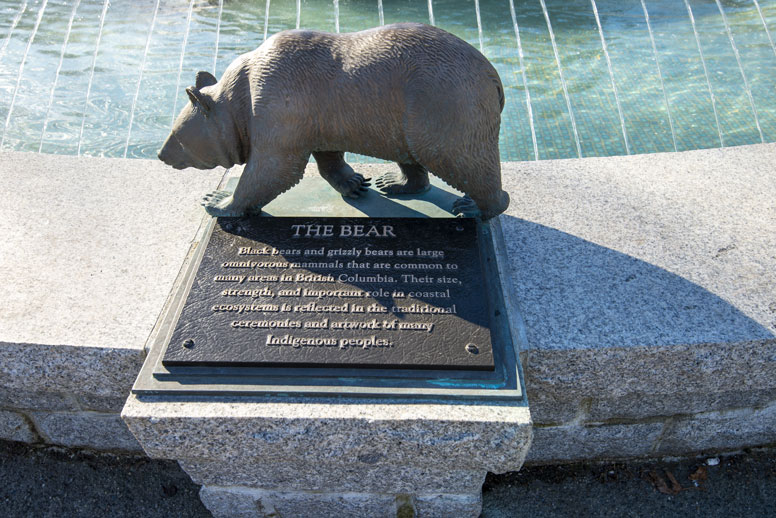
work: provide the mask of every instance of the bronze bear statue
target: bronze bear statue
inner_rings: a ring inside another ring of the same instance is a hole
[[[504,212],[509,203],[509,195],[502,190],[498,138],[505,93],[496,70],[478,50],[459,38],[436,27],[406,22],[344,35],[304,30],[283,31],[266,40],[258,49],[240,56],[227,69],[219,81],[208,72],[198,72],[195,86],[186,89],[191,102],[184,107],[158,155],[163,162],[176,168],[194,167],[202,169],[247,164],[233,193],[218,191],[206,195],[202,205],[213,216],[239,216],[259,213],[264,205],[299,182],[312,153],[322,177],[344,196],[356,197],[364,193],[370,182],[344,162],[345,151],[397,162],[401,170],[380,176],[375,184],[385,195],[420,193],[429,187],[429,170],[471,198],[457,201],[453,211],[460,213],[478,209],[485,220]]]

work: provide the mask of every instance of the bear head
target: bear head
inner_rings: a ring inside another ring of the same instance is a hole
[[[190,101],[182,110],[175,121],[171,132],[158,153],[158,158],[165,163],[177,169],[192,167],[199,169],[209,169],[219,166],[227,168],[241,162],[238,146],[230,134],[233,126],[229,112],[215,100],[214,94],[218,91],[216,78],[208,72],[201,71],[197,73],[195,86],[185,89]]]

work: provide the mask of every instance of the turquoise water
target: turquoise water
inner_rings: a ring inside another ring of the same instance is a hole
[[[2,149],[92,156],[152,158],[169,131],[174,115],[187,100],[183,89],[193,83],[196,70],[208,70],[219,75],[235,57],[260,45],[266,35],[294,27],[346,32],[402,21],[432,22],[480,48],[499,70],[508,99],[502,116],[501,156],[506,161],[617,155],[717,147],[776,141],[776,0],[527,0],[318,0],[146,0],[18,1],[0,0],[0,125]]]

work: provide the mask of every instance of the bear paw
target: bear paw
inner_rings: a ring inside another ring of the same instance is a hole
[[[261,212],[261,207],[256,210],[249,209],[247,210],[236,207],[234,201],[232,193],[228,191],[218,190],[207,194],[201,199],[201,204],[205,209],[207,213],[214,217],[239,217],[247,215],[257,214]]]
[[[452,211],[458,217],[481,217],[481,212],[476,203],[468,196],[459,197],[453,204]]]
[[[375,184],[381,193],[387,195],[412,194],[419,194],[427,191],[431,188],[427,178],[423,181],[413,181],[401,172],[394,171],[383,174],[376,180]]]
[[[343,180],[330,180],[330,184],[343,196],[347,198],[358,198],[364,195],[368,190],[371,180],[362,176],[361,174],[355,173]]]

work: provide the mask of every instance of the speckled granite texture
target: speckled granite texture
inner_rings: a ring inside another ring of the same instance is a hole
[[[175,171],[156,161],[86,158],[39,154],[4,152],[0,154],[0,191],[8,194],[0,197],[0,209],[5,216],[0,222],[0,296],[3,300],[0,315],[0,407],[26,414],[40,427],[40,437],[59,444],[111,449],[137,449],[137,444],[117,416],[144,358],[143,349],[204,215],[196,200],[217,185],[222,172]],[[101,423],[111,423],[110,427],[101,430]]]
[[[526,345],[521,352],[532,416],[538,427],[529,461],[552,461],[602,457],[677,454],[776,442],[776,419],[770,409],[776,399],[776,241],[776,144],[680,153],[505,164],[504,179],[513,203],[501,218],[516,301],[525,323]],[[720,434],[722,423],[735,430],[738,415],[741,432]],[[573,453],[563,444],[574,437],[579,448]],[[632,440],[627,440],[626,427],[633,427]]]
[[[420,508],[437,509],[447,498],[460,512],[459,516],[478,516],[481,504],[481,487],[486,473],[519,470],[531,441],[531,426],[528,408],[509,404],[474,404],[345,399],[332,400],[301,398],[266,399],[238,398],[210,398],[206,401],[173,400],[167,397],[133,396],[128,399],[121,416],[151,457],[176,459],[195,481],[205,483],[201,498],[216,516],[270,516],[269,505],[282,515],[301,516],[395,516],[403,494],[407,496],[420,516],[437,516],[431,511],[420,513]]]

